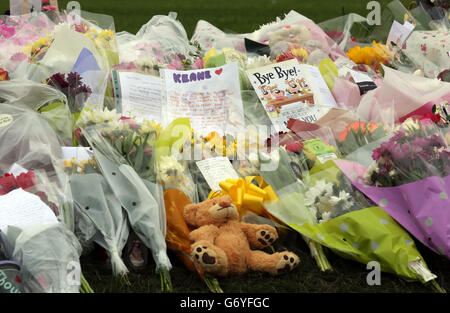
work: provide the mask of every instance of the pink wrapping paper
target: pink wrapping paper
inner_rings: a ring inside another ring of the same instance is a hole
[[[377,88],[369,92],[363,96],[356,112],[364,119],[368,121],[379,122],[386,122],[386,116],[381,116],[382,112],[389,115],[389,119],[392,118],[392,122],[396,121],[408,114],[420,108],[429,102],[435,103],[450,96],[450,83],[417,76],[401,72],[387,67],[383,67],[385,71],[383,83]]]
[[[346,161],[335,161],[339,167],[358,189],[387,212],[415,237],[432,250],[450,259],[450,202],[448,198],[450,191],[450,176],[442,177],[432,176],[419,181],[394,187],[380,187],[368,186],[363,183],[361,178],[366,169],[358,163]]]

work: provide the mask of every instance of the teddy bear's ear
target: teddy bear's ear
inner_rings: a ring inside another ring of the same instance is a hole
[[[183,213],[186,223],[192,226],[197,226],[196,223],[196,213],[198,208],[198,204],[189,204],[185,206]]]

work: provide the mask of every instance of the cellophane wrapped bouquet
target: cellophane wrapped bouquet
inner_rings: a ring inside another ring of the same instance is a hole
[[[390,138],[374,149],[372,149],[372,162],[368,167],[355,162],[342,161],[339,165],[355,186],[374,201],[400,223],[412,234],[425,245],[437,253],[449,258],[449,243],[447,239],[448,215],[444,208],[448,207],[448,186],[449,163],[448,132],[448,127],[439,128],[429,119],[419,121],[411,118],[402,123]]]
[[[157,136],[157,132],[150,122],[146,121],[140,124],[130,118],[124,117],[118,120],[113,118],[106,124],[88,123],[80,128],[80,134],[89,144],[93,149],[95,158],[102,174],[117,199],[125,210],[131,226],[134,231],[142,241],[151,251],[156,264],[157,272],[161,273],[161,290],[172,290],[169,272],[172,266],[167,254],[165,238],[166,228],[166,219],[162,187],[157,182],[155,157],[154,155]]]

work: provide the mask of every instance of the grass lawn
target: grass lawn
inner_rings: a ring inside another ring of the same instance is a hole
[[[369,12],[366,8],[368,0],[264,0],[168,0],[164,1],[146,0],[123,1],[115,0],[77,0],[81,5],[81,9],[85,11],[110,15],[114,17],[117,32],[125,30],[134,33],[154,15],[166,15],[171,11],[178,12],[178,18],[185,27],[189,37],[193,34],[197,20],[203,19],[225,31],[237,33],[244,33],[253,31],[260,25],[274,20],[277,16],[281,16],[293,9],[317,22],[321,22],[341,15],[354,12],[366,16]],[[0,12],[4,12],[8,7],[9,0],[0,0]],[[64,9],[70,0],[59,0],[60,7]],[[379,0],[382,7],[392,0]],[[401,0],[403,4],[408,4],[411,0]]]
[[[371,286],[367,284],[366,279],[369,270],[366,269],[366,265],[344,259],[328,250],[328,258],[333,268],[332,272],[321,273],[309,253],[309,249],[301,238],[293,231],[288,236],[284,238],[285,247],[281,245],[275,245],[276,250],[281,251],[288,249],[296,253],[301,259],[299,266],[290,273],[274,277],[264,273],[250,272],[240,277],[233,277],[219,278],[218,280],[224,292],[229,293],[315,293],[319,292],[330,293],[353,293],[357,292],[370,293],[422,293],[433,292],[432,288],[419,282],[407,282],[398,276],[387,273],[381,273],[381,286]],[[153,292],[160,292],[160,282],[159,275],[155,274],[155,266],[152,260],[146,270],[140,273],[129,273],[130,286],[113,278],[109,269],[92,254],[82,258],[82,267],[84,275],[95,292],[144,293]],[[174,292],[196,293],[209,292],[205,283],[196,275],[185,269],[172,254],[169,254],[173,267],[171,275]],[[450,261],[436,254],[421,244],[417,243],[419,250],[433,273],[438,276],[436,280],[441,287],[450,291]]]
[[[154,15],[167,14],[171,11],[178,12],[178,18],[184,25],[189,36],[191,36],[199,19],[204,19],[223,30],[238,33],[250,32],[257,29],[259,25],[269,22],[293,9],[317,22],[319,22],[352,12],[367,15],[366,5],[368,1],[356,0],[335,1],[331,0],[316,0],[312,1],[290,0],[286,1],[276,0],[231,0],[227,1],[209,0],[174,0],[158,1],[142,0],[128,1],[106,0],[79,0],[82,10],[97,13],[101,13],[113,16],[117,31],[125,30],[134,33]],[[369,286],[366,282],[366,277],[369,272],[364,265],[343,259],[329,252],[329,260],[334,268],[333,272],[321,273],[315,264],[306,245],[296,233],[292,232],[286,246],[300,256],[302,262],[294,271],[286,275],[274,277],[264,274],[252,272],[240,277],[218,279],[224,292],[429,292],[433,289],[418,282],[407,282],[393,274],[381,273],[381,286]],[[112,278],[110,270],[92,254],[82,257],[83,272],[95,292],[160,292],[160,276],[155,274],[155,267],[152,262],[145,272],[129,274],[130,286]],[[170,257],[174,266],[171,274],[174,292],[208,292],[207,286],[195,275],[189,272],[174,257]],[[450,262],[417,242],[419,249],[433,273],[438,276],[437,282],[445,289],[450,291]],[[8,0],[0,0],[0,12],[4,12],[8,7]],[[69,0],[60,0],[60,6],[64,8]],[[389,0],[378,1],[384,6]],[[276,250],[282,250],[279,245]],[[410,1],[401,1],[406,4]]]

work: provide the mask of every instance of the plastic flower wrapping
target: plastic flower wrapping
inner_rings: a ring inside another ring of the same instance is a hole
[[[144,124],[140,125],[130,118],[124,118],[112,124],[91,125],[82,130],[82,134],[92,148],[98,165],[103,176],[119,202],[126,212],[132,228],[142,241],[151,251],[161,277],[163,291],[172,289],[169,273],[172,266],[167,255],[165,237],[166,230],[165,211],[163,197],[163,191],[160,185],[156,183],[156,173],[154,153],[156,142],[156,132],[154,128]]]
[[[448,241],[446,237],[448,216],[445,210],[435,210],[435,208],[445,208],[448,200],[446,182],[449,170],[448,145],[445,138],[448,132],[447,128],[440,129],[430,120],[419,121],[412,119],[408,119],[394,132],[393,136],[371,151],[373,162],[367,167],[355,162],[342,161],[339,165],[356,187],[378,204],[401,224],[420,241],[434,251],[448,258]]]
[[[294,10],[248,33],[228,34],[205,20],[199,20],[191,39],[175,13],[154,16],[134,34],[116,30],[112,16],[87,12],[61,12],[45,3],[41,13],[0,17],[0,204],[15,213],[30,213],[21,200],[42,210],[33,224],[20,223],[7,216],[7,227],[0,226],[0,258],[17,262],[24,292],[93,292],[81,272],[80,257],[102,247],[111,275],[127,279],[136,269],[129,257],[136,241],[150,250],[161,282],[161,291],[177,290],[171,281],[172,267],[181,266],[204,282],[210,292],[223,292],[218,279],[207,270],[221,260],[221,254],[204,246],[194,246],[198,232],[185,209],[212,203],[211,213],[255,229],[262,223],[270,226],[244,242],[249,247],[258,241],[267,258],[276,258],[284,242],[271,245],[278,235],[294,234],[306,242],[307,255],[317,264],[317,271],[339,271],[329,253],[364,264],[377,260],[383,270],[409,281],[421,282],[441,293],[440,281],[416,247],[417,240],[447,261],[450,257],[449,227],[450,117],[450,67],[447,40],[449,26],[448,9],[436,2],[434,11],[420,5],[407,8],[396,0],[383,7],[380,25],[374,25],[365,17],[352,13],[317,24]],[[299,263],[287,257],[272,272],[287,275]],[[264,105],[264,101],[284,93],[277,108]],[[224,75],[228,68],[234,68],[233,91]],[[171,120],[168,111],[182,111],[186,102],[190,108]],[[220,113],[220,127],[206,125]],[[228,124],[243,126],[234,133],[228,130]],[[73,267],[73,278],[67,279],[68,263]],[[314,102],[303,97],[305,92],[314,94]],[[190,86],[206,80],[201,90]],[[279,232],[272,239],[268,229]],[[227,96],[217,99],[217,90]],[[234,111],[222,109],[231,104]],[[206,124],[196,123],[201,116]],[[398,29],[408,33],[400,37]],[[264,71],[273,68],[273,76]],[[224,195],[228,201],[216,201]],[[300,248],[294,240],[288,244]],[[281,121],[274,120],[275,110]]]
[[[27,60],[28,55],[23,50],[28,46],[31,48],[34,43],[39,42],[34,47],[36,53],[40,48],[46,44],[45,38],[53,31],[55,23],[48,18],[44,13],[37,13],[32,13],[20,16],[8,16],[2,15],[0,18],[0,43],[2,47],[0,54],[0,66],[11,72],[13,72],[22,61]]]

